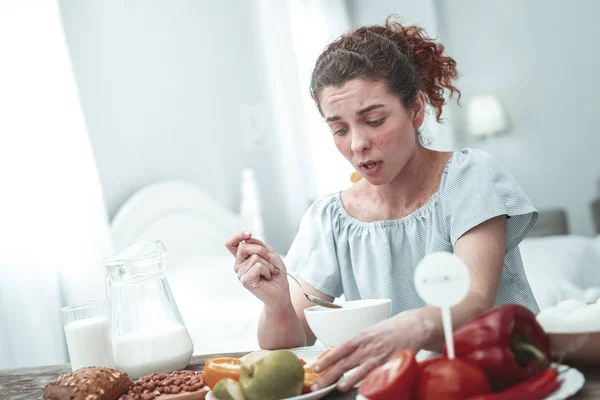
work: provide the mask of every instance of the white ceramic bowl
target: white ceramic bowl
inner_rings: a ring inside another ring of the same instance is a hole
[[[371,299],[367,300],[348,301],[340,304],[343,308],[339,309],[334,309],[316,306],[305,309],[304,313],[309,326],[319,341],[327,347],[340,345],[353,337],[363,330],[391,316],[391,299]]]

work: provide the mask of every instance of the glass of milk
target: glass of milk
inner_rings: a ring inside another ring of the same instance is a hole
[[[107,305],[104,301],[93,301],[72,305],[67,307],[61,308],[61,313],[72,371],[85,367],[95,366],[113,368],[115,367]]]

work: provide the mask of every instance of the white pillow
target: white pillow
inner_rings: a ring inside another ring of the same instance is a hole
[[[584,290],[591,287],[600,286],[600,240],[596,240],[598,252],[595,248],[595,241],[590,237],[571,235],[560,235],[537,238],[527,238],[521,242],[520,247],[524,268],[540,309],[544,309],[555,305],[564,300],[573,299],[585,301],[585,295]]]
[[[540,309],[543,310],[552,307],[565,300],[574,300],[585,301],[585,295],[584,291],[567,280],[548,277],[539,276],[529,280],[530,285]]]
[[[594,247],[594,240],[590,237],[571,235],[558,235],[538,238],[528,238],[522,241],[519,247],[521,252],[524,267],[529,279],[538,279],[538,277],[564,279],[582,289],[595,286],[600,286],[600,251],[596,251]],[[600,249],[600,240],[598,244]]]
[[[600,235],[597,235],[597,236],[591,239],[591,249],[594,253],[597,258],[600,259]],[[600,270],[600,267],[598,267],[599,268]]]

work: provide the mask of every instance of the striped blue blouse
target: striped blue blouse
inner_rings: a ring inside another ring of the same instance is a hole
[[[444,170],[438,190],[425,205],[402,219],[371,222],[362,222],[349,215],[342,204],[340,193],[329,195],[314,202],[303,217],[298,233],[285,259],[288,268],[316,289],[333,297],[345,296],[346,300],[381,298],[392,298],[392,315],[425,305],[414,288],[413,278],[416,266],[425,255],[439,251],[452,252],[456,241],[469,230],[487,220],[500,215],[508,215],[504,266],[495,305],[510,303],[522,304],[537,313],[538,308],[524,271],[518,245],[537,220],[537,212],[519,185],[503,168],[483,150],[465,149],[453,153]]]

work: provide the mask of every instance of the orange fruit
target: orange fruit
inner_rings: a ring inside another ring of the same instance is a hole
[[[215,357],[207,359],[204,366],[203,378],[206,385],[212,390],[221,379],[229,378],[239,382],[241,360],[234,357],[222,357]]]
[[[315,364],[316,360],[313,362],[309,365],[309,364],[304,365],[304,384],[303,388],[302,393],[303,394],[309,393],[311,385],[317,381],[319,377],[331,369],[332,365],[323,371],[318,373],[314,371],[313,366]],[[332,348],[329,348],[316,359],[320,359],[328,353]]]
[[[359,172],[355,171],[353,171],[350,177],[350,181],[353,183],[355,183],[361,180],[362,178],[362,177]]]

